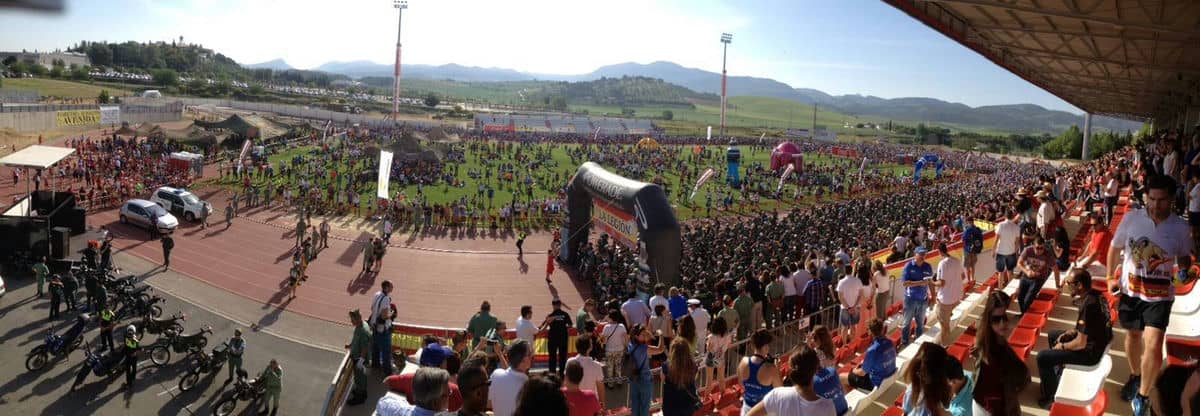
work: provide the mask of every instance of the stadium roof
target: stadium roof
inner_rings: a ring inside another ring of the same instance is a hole
[[[1187,0],[884,0],[890,4],[1028,81],[1090,113],[1137,119],[1144,121],[1179,111],[1200,97],[1194,97],[1200,77],[1200,2]]]

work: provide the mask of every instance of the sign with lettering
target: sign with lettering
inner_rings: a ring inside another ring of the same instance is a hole
[[[593,198],[594,209],[593,210],[593,221],[598,225],[608,234],[620,241],[628,247],[632,249],[637,247],[638,233],[638,227],[634,216],[628,213],[622,212],[619,208],[611,206],[610,203],[598,198]]]
[[[74,111],[60,111],[56,112],[56,125],[61,127],[64,126],[79,126],[100,124],[101,120],[101,115],[99,110],[76,110]]]

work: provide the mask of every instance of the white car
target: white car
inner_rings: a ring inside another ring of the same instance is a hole
[[[2,298],[6,292],[6,287],[5,285],[2,277],[0,277],[0,298]]]
[[[177,217],[181,217],[186,221],[192,222],[202,217],[202,213],[212,215],[212,209],[211,205],[201,200],[193,194],[185,190],[169,187],[159,187],[152,195],[150,200],[155,203],[164,208]]]
[[[174,231],[178,225],[178,220],[164,208],[153,202],[141,199],[131,199],[124,204],[120,210],[119,219],[121,223],[137,225],[150,231],[155,234],[162,233],[169,233]]]

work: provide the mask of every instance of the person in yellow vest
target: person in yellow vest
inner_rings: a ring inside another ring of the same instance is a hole
[[[121,388],[130,394],[133,390],[133,384],[136,376],[137,366],[137,354],[140,349],[140,342],[136,335],[136,328],[133,324],[126,327],[123,355],[124,359],[123,365],[125,366],[126,380]]]
[[[243,337],[240,329],[234,329],[234,335],[228,342],[229,353],[227,359],[229,367],[229,375],[225,383],[230,383],[237,372],[242,369],[242,357],[246,347],[246,343]]]
[[[101,344],[108,350],[114,350],[113,332],[116,322],[116,317],[112,310],[106,305],[100,310],[98,317],[100,329]]]

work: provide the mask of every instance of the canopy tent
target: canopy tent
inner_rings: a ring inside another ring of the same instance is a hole
[[[0,159],[0,166],[6,166],[24,168],[44,169],[54,165],[76,151],[72,148],[38,145],[33,145],[14,153]]]
[[[640,140],[636,145],[639,150],[654,150],[659,149],[660,145],[654,138],[647,137]]]
[[[45,169],[59,162],[75,152],[74,148],[37,145],[32,145],[22,150],[9,155],[0,159],[0,166],[7,166],[17,168]],[[25,208],[25,216],[31,214],[32,204],[27,202],[32,194],[31,185],[31,179],[32,175],[25,175],[27,184],[27,192],[24,204]]]
[[[150,123],[141,123],[135,130],[137,131],[138,135],[148,137],[164,133],[163,132],[163,129],[156,124]]]
[[[128,136],[135,136],[140,135],[138,131],[130,126],[128,122],[123,122],[121,127],[113,133],[117,135]]]
[[[193,124],[177,130],[164,130],[163,133],[167,138],[175,140],[181,143],[185,143],[203,145],[215,145],[227,135],[211,132],[203,129]]]

